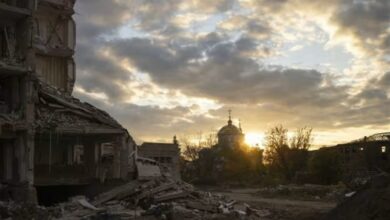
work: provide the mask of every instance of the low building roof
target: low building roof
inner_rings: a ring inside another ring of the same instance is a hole
[[[161,146],[174,148],[178,148],[178,145],[174,143],[166,143],[150,142],[145,142],[139,147],[159,147]]]

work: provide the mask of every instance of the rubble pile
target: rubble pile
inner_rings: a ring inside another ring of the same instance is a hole
[[[291,203],[286,204],[282,202],[270,203],[262,201],[257,202],[244,199],[239,192],[237,197],[231,196],[240,201],[247,201],[261,209],[255,209],[247,204],[242,202],[238,202],[218,193],[211,193],[197,190],[191,185],[181,181],[175,181],[168,177],[164,176],[148,180],[135,180],[131,181],[100,194],[94,197],[78,196],[70,198],[67,202],[59,203],[52,207],[41,207],[28,204],[6,203],[0,203],[0,219],[15,220],[23,219],[64,220],[74,220],[78,219],[87,220],[123,220],[128,219],[151,220],[179,220],[186,219],[190,220],[205,219],[253,220],[258,219],[266,220],[287,219],[319,219],[330,209],[328,208],[322,212],[322,208],[314,203],[313,206],[291,206]],[[360,219],[358,218],[344,218],[343,216],[338,218],[332,216],[327,219]],[[350,209],[355,211],[355,207]]]
[[[146,182],[134,181],[128,183],[101,194],[89,202],[84,196],[72,198],[70,202],[59,204],[61,212],[61,220],[70,219],[102,219],[106,218],[113,219],[150,219],[258,219],[266,213],[261,210],[256,210],[245,204],[240,204],[223,196],[205,192],[197,191],[193,186],[181,181],[177,182],[167,178],[161,177]]]
[[[31,219],[54,220],[71,220],[81,219],[85,220],[100,219],[162,219],[166,220],[197,219],[242,219],[253,220],[268,217],[272,214],[267,210],[259,210],[251,208],[249,205],[230,200],[224,196],[196,190],[193,186],[181,181],[175,181],[166,177],[161,177],[146,181],[135,180],[98,195],[94,199],[89,199],[84,196],[78,196],[70,198],[68,202],[60,203],[53,207],[43,207],[25,203],[5,202],[0,202],[0,219],[19,220]]]
[[[358,191],[347,194],[347,198],[326,216],[325,220],[342,220],[346,219],[363,220],[385,220],[389,219],[390,213],[390,174],[383,173],[374,177],[370,180]]]
[[[0,202],[0,219],[13,220],[25,220],[32,219],[47,220],[55,218],[60,216],[60,214],[56,208],[48,208],[37,206],[33,204],[27,203],[4,202]]]

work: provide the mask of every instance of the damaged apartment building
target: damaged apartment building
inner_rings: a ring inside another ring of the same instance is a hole
[[[73,19],[75,0],[0,0],[0,196],[15,200],[36,201],[42,191],[49,187],[81,186],[112,179],[125,179],[131,176],[135,169],[129,155],[134,151],[135,143],[127,131],[107,113],[77,99],[72,96],[72,92],[75,80],[75,64],[73,58],[75,49],[76,35],[75,23]]]
[[[334,152],[337,156],[338,155],[341,161],[343,170],[349,175],[353,176],[360,175],[368,173],[389,172],[390,170],[390,132],[386,132],[384,133],[379,133],[346,143],[335,145],[337,146],[325,147],[318,150]]]

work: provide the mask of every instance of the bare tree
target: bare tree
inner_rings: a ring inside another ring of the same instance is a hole
[[[268,165],[275,167],[282,172],[285,177],[290,178],[289,172],[289,167],[287,161],[287,155],[289,147],[288,146],[288,130],[281,125],[279,125],[273,128],[272,128],[267,132],[266,137],[266,143],[265,160]]]
[[[185,160],[194,161],[198,159],[199,157],[199,152],[201,149],[201,148],[198,144],[194,144],[191,140],[190,136],[181,136],[179,139],[179,141],[181,149],[182,152],[181,152]]]
[[[282,174],[287,180],[291,180],[295,175],[298,171],[303,170],[307,167],[308,157],[309,156],[308,151],[311,145],[312,141],[312,129],[307,127],[299,128],[294,136],[289,140],[288,137],[288,130],[281,125],[279,125],[267,131],[266,139],[266,143],[265,160],[269,167],[273,168],[275,172]]]
[[[291,149],[308,150],[310,149],[312,141],[313,141],[312,134],[312,128],[306,127],[301,128],[297,129],[296,134],[291,138],[290,143],[290,147]]]
[[[203,132],[198,132],[197,134],[192,136],[188,135],[184,135],[179,138],[183,156],[186,160],[193,161],[197,160],[199,157],[199,152],[204,148],[210,148],[215,145],[217,144],[217,136],[215,132],[210,133],[206,135],[203,134]]]
[[[198,146],[192,145],[188,145],[184,146],[182,154],[186,160],[193,161],[197,160],[199,157],[199,152],[200,152],[202,148]]]
[[[217,134],[216,132],[213,132],[206,135],[204,142],[203,143],[204,148],[205,147],[210,147],[214,146],[218,143],[218,139]]]

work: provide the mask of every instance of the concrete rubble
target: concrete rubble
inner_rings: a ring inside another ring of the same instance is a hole
[[[70,198],[68,202],[61,203],[53,207],[42,207],[25,204],[4,203],[0,203],[0,219],[56,219],[60,220],[79,219],[133,219],[137,216],[137,219],[231,219],[259,219],[270,214],[267,210],[257,210],[252,208],[248,205],[239,203],[220,195],[197,190],[191,185],[181,181],[174,181],[170,178],[164,177],[160,177],[149,181],[134,180],[125,184],[98,195],[94,199],[89,199],[84,196],[78,196]],[[16,210],[23,210],[24,215],[17,215]]]

